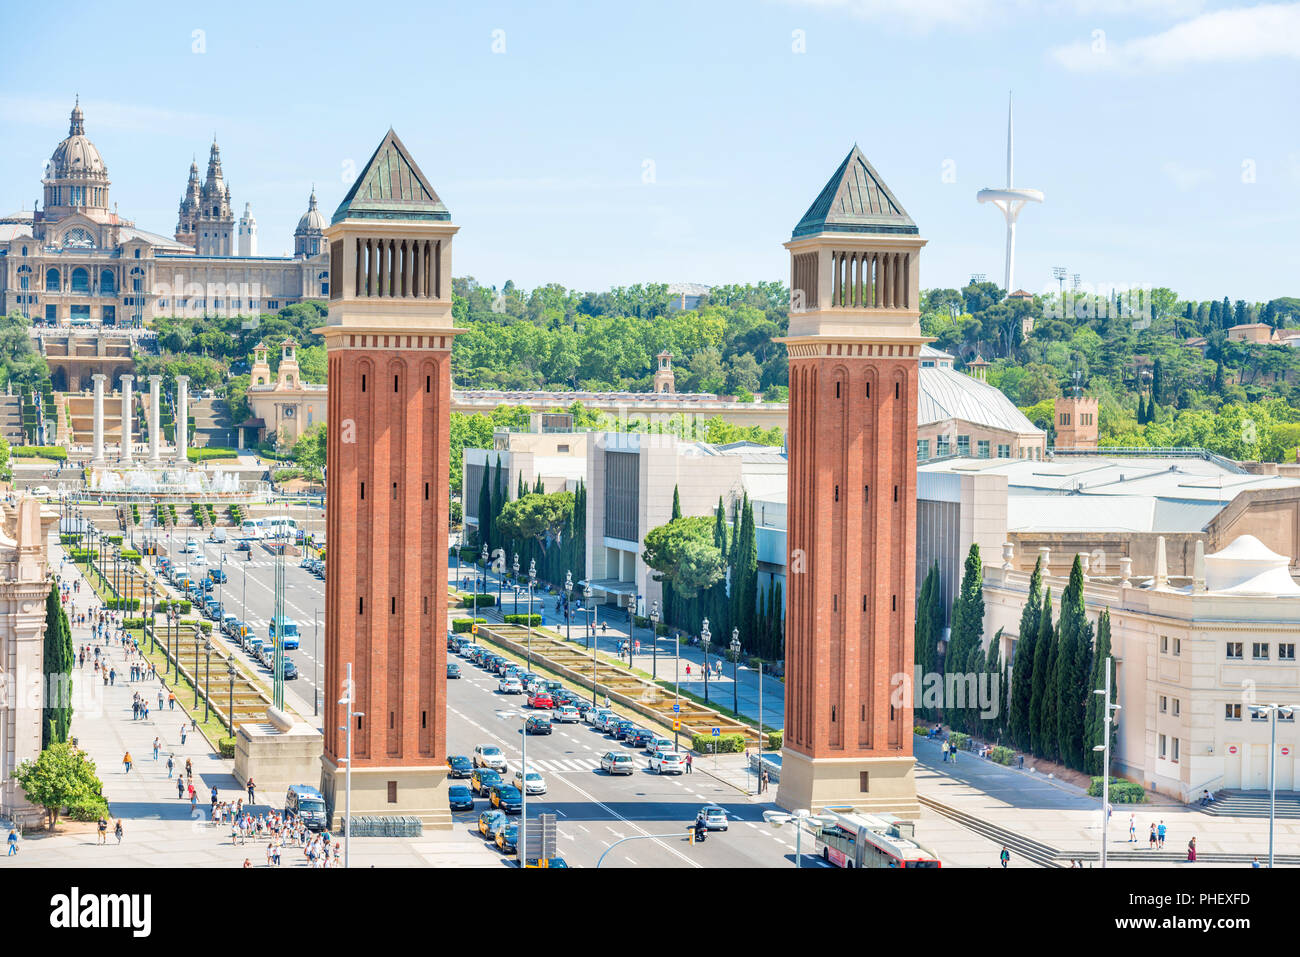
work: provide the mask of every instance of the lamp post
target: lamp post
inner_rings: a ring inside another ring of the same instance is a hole
[[[566,641],[571,641],[571,598],[573,586],[571,571],[566,571],[566,577],[564,585],[565,595]]]
[[[1270,796],[1269,835],[1269,869],[1274,867],[1274,842],[1276,781],[1275,757],[1276,753],[1276,726],[1278,714],[1292,716],[1297,706],[1272,704],[1263,705],[1250,705],[1250,709],[1254,715],[1269,715],[1270,719],[1269,786]]]
[[[737,678],[738,664],[741,648],[738,628],[733,628],[732,639],[729,646],[732,654],[733,672],[733,712],[739,720],[738,695],[738,682]]]
[[[320,652],[319,629],[319,608],[313,610],[314,634],[313,665],[313,715],[318,717],[320,700],[319,687],[319,664],[321,656]]]
[[[213,643],[210,638],[205,638],[205,675],[204,698],[204,719],[206,724],[209,717],[210,695],[210,674],[211,656],[213,648]]]
[[[1102,689],[1094,690],[1094,694],[1103,695],[1103,744],[1094,746],[1093,750],[1103,752],[1102,818],[1101,835],[1100,866],[1105,869],[1107,863],[1107,828],[1110,809],[1109,794],[1110,730],[1113,712],[1120,710],[1121,706],[1111,703],[1112,673],[1113,658],[1108,656],[1105,663],[1104,685]]]
[[[806,809],[800,809],[790,813],[775,811],[763,811],[763,819],[777,829],[792,822],[795,826],[796,837],[795,860],[795,868],[802,868],[801,837],[805,821],[819,826],[826,823],[824,819],[811,815]]]
[[[708,677],[709,676],[708,651],[711,639],[711,635],[709,629],[709,621],[707,617],[703,619],[701,631],[701,643],[704,654],[705,701],[707,705],[709,702]]]
[[[488,573],[490,558],[488,544],[484,543],[481,554],[483,565],[483,591],[486,592],[488,587]]]
[[[477,620],[477,594],[479,593],[478,580],[478,569],[475,565],[475,572],[474,593],[472,599],[472,621],[476,626]],[[482,550],[482,556],[485,568],[488,560],[488,551],[487,546],[485,543]]]
[[[520,568],[519,561],[519,555],[515,551],[512,566],[514,582],[514,615],[518,613],[517,603],[518,595],[520,590],[518,584]],[[531,613],[531,602],[530,604],[530,615]]]
[[[660,616],[659,611],[659,600],[653,600],[649,617],[651,628],[652,662],[652,680],[657,681],[657,640],[658,636],[657,627]]]
[[[344,695],[338,703],[345,706],[345,726],[338,728],[346,733],[346,757],[342,759],[345,765],[344,860],[345,869],[350,866],[350,832],[351,828],[350,805],[351,783],[352,739],[353,718],[363,717],[364,713],[351,711],[353,686],[352,673],[352,662],[346,664],[346,679],[344,685]]]
[[[675,630],[674,635],[675,645],[674,668],[675,701],[674,706],[674,751],[680,750],[678,738],[679,734],[680,714],[680,632]]]
[[[526,651],[526,655],[528,670],[531,671],[531,648],[532,620],[533,592],[537,579],[536,575],[535,560],[530,560],[528,584],[528,627]]]
[[[596,707],[597,665],[597,657],[596,650],[593,645],[593,628],[590,617],[588,617],[588,649],[592,659],[593,668],[592,687],[592,707]],[[593,593],[590,582],[585,582],[583,592],[585,605],[590,605]],[[584,608],[584,612],[588,609]]]
[[[233,657],[226,659],[226,666],[228,685],[228,711],[227,715],[229,732],[232,739],[235,737],[234,725],[233,698],[233,691],[237,670],[234,664]]]
[[[194,708],[196,711],[199,701],[199,690],[197,677],[199,666],[199,654],[201,650],[204,639],[200,628],[196,625],[193,636],[195,651],[194,666],[194,670],[192,674],[192,680],[194,687]]]

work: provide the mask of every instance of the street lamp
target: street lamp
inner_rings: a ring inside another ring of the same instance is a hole
[[[566,640],[571,641],[571,598],[573,586],[571,571],[566,571],[566,577],[564,585],[565,595],[566,638]]]
[[[238,672],[234,664],[233,655],[226,660],[226,668],[228,684],[228,724],[230,736],[233,740],[235,736],[234,728],[233,695],[233,690],[236,676]]]
[[[659,600],[653,600],[649,618],[651,625],[652,663],[652,680],[657,680],[657,638],[658,636],[657,627],[660,616],[659,611]]]
[[[1270,746],[1269,769],[1270,808],[1269,823],[1269,868],[1274,867],[1274,841],[1276,778],[1275,758],[1276,754],[1276,729],[1277,717],[1279,713],[1289,717],[1293,716],[1296,705],[1280,705],[1274,703],[1265,705],[1250,705],[1250,709],[1254,715],[1270,715]]]
[[[1107,862],[1107,828],[1110,808],[1109,795],[1110,732],[1113,712],[1120,710],[1121,706],[1111,703],[1112,673],[1113,658],[1108,656],[1105,663],[1104,688],[1095,690],[1094,694],[1103,695],[1104,722],[1103,727],[1103,744],[1092,747],[1094,751],[1100,751],[1103,755],[1102,817],[1101,838],[1100,866],[1105,869]]]
[[[790,814],[778,811],[763,811],[763,819],[775,828],[779,829],[786,824],[794,823],[796,836],[795,861],[796,868],[802,868],[801,837],[805,822],[819,827],[827,822],[823,819],[812,815],[805,809],[799,809]]]
[[[741,647],[738,628],[733,628],[733,632],[732,639],[729,646],[732,654],[733,670],[733,712],[739,720],[737,670]]]
[[[701,631],[701,642],[704,654],[705,704],[709,704],[708,676],[709,676],[708,652],[711,639],[711,635],[709,629],[709,621],[707,617],[703,619]]]
[[[520,568],[519,561],[519,555],[515,551],[512,565],[514,584],[514,615],[518,613],[517,601],[520,588],[518,584]],[[531,601],[530,603],[530,614],[531,612]]]
[[[527,636],[526,655],[528,668],[531,672],[531,645],[532,623],[533,592],[537,578],[536,573],[535,560],[530,560],[530,564],[528,572],[528,593],[529,597],[528,610],[528,631]]]
[[[588,619],[588,650],[591,655],[593,667],[592,688],[592,701],[593,709],[596,705],[597,667],[597,657],[596,650],[593,646],[593,629],[592,619],[585,615]],[[583,593],[585,606],[590,606],[593,592],[589,581],[584,583]],[[588,607],[583,607],[585,613]]]
[[[481,554],[483,565],[483,591],[486,592],[488,587],[488,573],[490,558],[488,544],[484,543]]]
[[[342,759],[346,766],[345,773],[344,853],[344,868],[350,867],[350,837],[351,825],[350,806],[351,784],[352,740],[353,719],[363,717],[364,713],[351,711],[353,690],[352,663],[348,662],[346,666],[346,679],[344,687],[344,696],[338,703],[346,706],[345,717],[345,726],[338,728],[346,733],[346,757]]]
[[[204,639],[200,628],[196,625],[193,636],[195,650],[194,667],[192,674],[192,680],[194,687],[194,709],[197,709],[199,698],[199,690],[197,678],[199,666],[199,655]]]
[[[211,656],[213,648],[213,643],[210,638],[205,638],[205,676],[204,699],[204,719],[206,723],[209,717],[210,693],[210,674]]]
[[[674,706],[674,751],[679,750],[680,700],[680,630],[674,630],[675,649],[674,664],[674,691],[675,695]]]

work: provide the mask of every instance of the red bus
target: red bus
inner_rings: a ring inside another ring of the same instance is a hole
[[[824,822],[817,828],[816,849],[826,862],[845,868],[938,868],[942,864],[936,855],[913,840],[913,823],[892,816],[878,817],[859,813],[847,808],[825,808],[817,816]]]

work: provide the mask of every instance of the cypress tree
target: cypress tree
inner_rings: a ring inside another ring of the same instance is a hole
[[[1052,622],[1051,587],[1045,592],[1035,645],[1034,662],[1028,728],[1030,740],[1030,750],[1036,755],[1047,758],[1048,752],[1044,710],[1047,699],[1048,679],[1054,656],[1054,636]],[[1049,740],[1055,741],[1054,726]]]
[[[1233,309],[1229,299],[1226,295],[1222,301],[1220,312],[1221,325],[1225,329],[1229,328],[1233,322]]]
[[[729,609],[728,605],[727,582],[725,576],[707,590],[706,614],[710,619],[713,626],[711,630],[716,634],[726,634],[726,642],[730,641]],[[724,557],[728,554],[728,537],[724,504],[720,495],[715,511],[714,534],[713,544]],[[731,573],[731,587],[734,593],[737,587],[736,569],[732,568]],[[752,636],[744,635],[748,641]]]
[[[676,484],[674,487],[672,508],[671,515],[671,519],[674,520],[682,517],[682,512],[680,502],[679,488]]]
[[[1101,695],[1091,694],[1091,690],[1102,690],[1105,686],[1106,659],[1111,653],[1111,627],[1108,609],[1103,609],[1097,621],[1095,647],[1089,679],[1085,721],[1084,754],[1087,774],[1101,776],[1103,768],[1103,754],[1092,750],[1095,745],[1101,744],[1104,731],[1104,703]],[[1111,725],[1113,755],[1117,731],[1116,724]],[[1113,664],[1111,678],[1112,682],[1111,699],[1115,697]]]
[[[501,455],[498,455],[493,472],[490,503],[492,516],[492,533],[489,539],[489,548],[493,550],[500,548],[504,548],[506,544],[503,538],[497,531],[497,521],[505,504],[506,492],[505,480],[503,475]]]
[[[57,585],[52,585],[46,601],[46,624],[43,642],[43,666],[44,684],[43,693],[42,750],[54,743],[67,742],[73,710],[70,703],[71,689],[71,677],[74,655],[68,618],[61,605]]]
[[[1042,613],[1041,583],[1042,573],[1042,560],[1040,555],[1031,575],[1027,599],[1021,616],[1017,640],[1014,651],[1009,705],[1008,728],[1015,747],[1027,751],[1031,749],[1030,728],[1030,703],[1032,695],[1035,649]]]
[[[999,741],[1005,728],[1006,712],[1004,705],[1006,698],[1006,688],[1001,682],[1003,675],[1003,668],[1001,656],[1001,640],[1004,629],[1000,628],[990,640],[985,659],[984,671],[988,685],[993,691],[993,711],[991,715],[981,718],[981,723],[985,736]]]
[[[1087,686],[1091,648],[1091,627],[1086,618],[1083,597],[1083,576],[1080,557],[1076,554],[1068,584],[1062,595],[1058,632],[1057,686],[1057,726],[1058,752],[1063,763],[1073,769],[1082,771],[1085,766],[1083,754],[1085,705],[1084,695],[1091,692]]]
[[[935,616],[935,599],[939,586],[937,560],[927,572],[920,591],[914,631],[914,687],[924,688],[925,677],[935,671],[939,623]],[[924,707],[920,711],[928,720],[932,718],[932,709]]]
[[[478,502],[478,544],[480,552],[483,545],[490,544],[493,513],[492,508],[490,476],[490,468],[485,461]]]
[[[669,580],[665,579],[662,584],[663,606],[662,613],[664,623],[683,628],[683,610],[680,606],[680,602]],[[682,517],[680,502],[679,487],[674,485],[671,521]]]
[[[951,637],[945,661],[945,674],[968,675],[983,672],[982,645],[984,606],[982,590],[982,565],[978,545],[972,544],[965,562],[960,591],[954,602]],[[970,702],[957,717],[963,730],[972,729]]]

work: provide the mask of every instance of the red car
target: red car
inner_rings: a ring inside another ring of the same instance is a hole
[[[529,706],[533,708],[553,709],[555,705],[549,691],[540,690],[529,697],[528,702]]]

